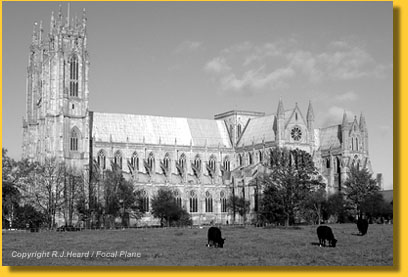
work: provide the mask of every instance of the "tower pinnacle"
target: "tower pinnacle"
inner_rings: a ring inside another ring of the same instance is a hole
[[[277,111],[277,117],[284,117],[284,111],[282,99],[280,98]]]

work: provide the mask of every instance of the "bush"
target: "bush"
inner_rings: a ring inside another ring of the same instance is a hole
[[[45,221],[45,215],[42,213],[36,210],[33,206],[29,205],[24,205],[26,206],[21,206],[16,209],[16,217],[13,223],[16,228],[21,229],[26,229],[27,227],[31,229],[37,229],[42,226]]]

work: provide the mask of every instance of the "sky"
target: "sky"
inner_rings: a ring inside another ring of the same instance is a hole
[[[392,2],[162,2],[71,2],[71,16],[82,17],[82,8],[86,8],[88,41],[88,50],[90,54],[90,110],[97,111],[198,118],[212,118],[216,114],[235,109],[275,113],[280,97],[286,109],[293,108],[297,102],[305,117],[309,100],[313,104],[316,128],[340,123],[345,110],[351,120],[362,112],[365,116],[369,134],[369,150],[373,171],[383,173],[385,189],[393,187],[393,43]],[[3,104],[2,141],[10,156],[16,159],[21,158],[22,126],[25,109],[27,64],[33,24],[42,20],[46,33],[49,29],[51,11],[57,14],[60,3],[66,15],[67,2],[3,2],[3,73],[2,96]]]

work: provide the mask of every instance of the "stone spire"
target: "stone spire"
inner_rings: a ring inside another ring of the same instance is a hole
[[[38,23],[36,22],[34,22],[33,27],[32,39],[32,43],[33,45],[37,44],[38,40],[37,42],[38,36],[37,27]]]
[[[68,2],[67,7],[67,14],[66,21],[66,25],[69,29],[70,25],[70,2]]]
[[[308,123],[310,121],[314,121],[314,113],[311,101],[309,99],[309,104],[307,112],[307,119]]]
[[[39,30],[39,44],[42,44],[43,40],[43,31],[44,31],[43,29],[42,20],[40,21]]]
[[[82,19],[82,27],[85,32],[86,29],[86,25],[87,21],[86,12],[85,8],[83,8]]]
[[[361,131],[364,131],[366,128],[366,123],[365,118],[362,112],[361,112],[360,116],[359,125]]]
[[[346,111],[344,109],[342,124],[342,126],[346,126],[348,122]]]
[[[53,10],[51,14],[50,27],[50,33],[53,33],[55,27],[55,23],[54,12]]]
[[[280,98],[277,111],[277,117],[279,118],[283,118],[284,116],[284,111],[282,99]]]

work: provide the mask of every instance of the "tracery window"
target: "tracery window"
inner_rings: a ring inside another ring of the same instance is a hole
[[[211,213],[213,212],[213,200],[211,195],[209,191],[206,192],[205,205],[205,211]]]
[[[170,160],[169,155],[167,152],[163,160],[163,164],[166,169],[169,169],[170,167]]]
[[[135,151],[132,155],[131,160],[132,161],[130,161],[133,168],[137,170],[139,170],[139,158],[136,152]]]
[[[179,160],[179,164],[181,168],[181,169],[185,170],[186,168],[186,157],[184,153],[180,156]]]
[[[78,75],[79,77],[78,71],[79,67],[78,63],[78,59],[76,55],[72,55],[69,61],[70,67],[69,89],[69,90],[71,98],[72,97],[78,97]]]
[[[192,190],[191,192],[190,190],[190,197],[189,201],[190,205],[190,211],[191,213],[195,213],[198,212],[198,202],[196,193]]]
[[[154,154],[151,152],[148,157],[147,161],[150,168],[153,169],[154,165]]]
[[[228,155],[224,160],[224,167],[225,171],[229,172],[230,170],[230,161]]]
[[[106,156],[103,150],[100,150],[97,157],[97,161],[99,166],[102,170],[106,169]]]
[[[216,158],[212,155],[210,158],[209,162],[209,166],[211,169],[211,170],[215,171],[216,169]]]
[[[71,132],[70,143],[70,150],[73,151],[78,151],[78,144],[79,134],[78,130],[74,128]]]
[[[180,194],[178,190],[176,190],[175,189],[174,194],[176,205],[180,208],[182,208],[182,200]]]
[[[238,124],[237,129],[238,134],[238,138],[241,136],[242,130],[241,124]]]
[[[201,167],[201,160],[199,155],[196,155],[195,159],[194,160],[194,166],[198,169],[202,168]]]
[[[122,168],[122,155],[120,151],[116,151],[115,155],[114,156],[114,162],[121,170]]]
[[[149,198],[148,194],[144,189],[141,194],[142,198],[141,200],[142,204],[142,211],[147,212],[149,211]]]
[[[227,202],[226,193],[223,191],[220,192],[220,196],[221,212],[223,213],[227,212]]]

